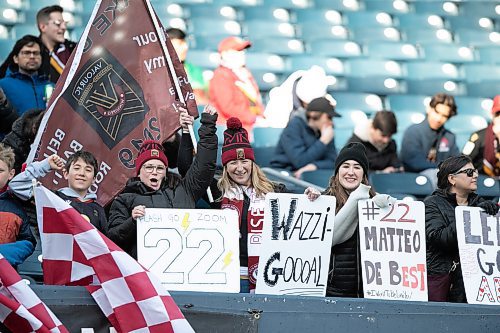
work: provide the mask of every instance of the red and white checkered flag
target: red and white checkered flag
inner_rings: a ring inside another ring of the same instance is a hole
[[[4,257],[0,253],[0,320],[7,328],[16,333],[41,332],[46,333],[69,332],[52,312],[39,298],[24,281],[22,281],[19,275]]]
[[[101,233],[66,202],[44,187],[38,185],[35,189],[35,194],[38,222],[42,244],[44,280],[45,284],[72,284],[93,278],[95,284],[87,287],[96,302],[118,332],[194,332],[169,293],[163,287],[157,278]]]

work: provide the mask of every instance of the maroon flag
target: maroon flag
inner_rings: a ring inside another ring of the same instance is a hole
[[[122,189],[127,179],[134,175],[134,161],[143,140],[150,139],[164,141],[180,127],[176,106],[181,101],[186,103],[190,114],[197,117],[197,108],[192,90],[183,67],[157,19],[148,0],[103,0],[97,2],[91,17],[79,43],[65,67],[50,101],[47,113],[42,122],[34,147],[27,161],[40,160],[55,153],[65,159],[78,150],[82,149],[92,152],[99,162],[99,170],[91,191],[97,193],[99,203],[106,204]],[[43,178],[42,183],[49,188],[60,188],[65,182],[60,172],[54,172]]]

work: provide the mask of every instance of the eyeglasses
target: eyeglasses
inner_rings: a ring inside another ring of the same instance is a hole
[[[59,28],[64,24],[65,27],[69,22],[67,21],[55,20],[53,20],[48,22],[51,22],[56,26]]]
[[[471,168],[467,169],[461,170],[451,175],[457,175],[463,173],[464,173],[469,177],[473,177],[474,174],[478,174],[478,170],[476,169]]]
[[[153,172],[156,168],[157,173],[163,173],[167,170],[166,169],[164,166],[144,165],[143,167],[146,173],[153,173]]]
[[[41,54],[41,52],[39,51],[30,51],[22,50],[24,51],[20,51],[19,54],[26,57],[31,57],[31,56],[35,57],[39,57]]]
[[[320,119],[322,117],[323,113],[316,115],[314,115],[306,114],[306,118],[309,122],[309,120],[316,121]],[[327,115],[329,120],[333,119],[332,118],[332,116],[328,114]]]

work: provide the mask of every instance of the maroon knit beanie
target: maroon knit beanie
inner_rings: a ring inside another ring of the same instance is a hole
[[[165,164],[165,167],[168,167],[168,159],[164,153],[162,145],[158,142],[153,140],[145,140],[142,144],[138,155],[135,161],[136,173],[138,175],[143,164],[148,161],[153,159],[157,159],[161,161]]]
[[[227,120],[227,128],[224,132],[224,142],[222,148],[222,164],[225,165],[229,162],[233,160],[240,159],[249,159],[255,162],[254,152],[249,142],[248,138],[248,134],[246,130],[242,128],[242,124],[240,120],[236,117],[232,117]]]

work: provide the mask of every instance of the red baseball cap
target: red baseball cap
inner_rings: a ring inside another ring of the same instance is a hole
[[[235,36],[231,36],[224,39],[219,43],[218,50],[219,53],[222,53],[223,51],[232,50],[240,51],[250,47],[251,46],[251,42],[240,38]]]
[[[492,109],[491,111],[493,116],[498,112],[500,112],[500,95],[496,95],[498,96],[495,96],[493,102]]]

